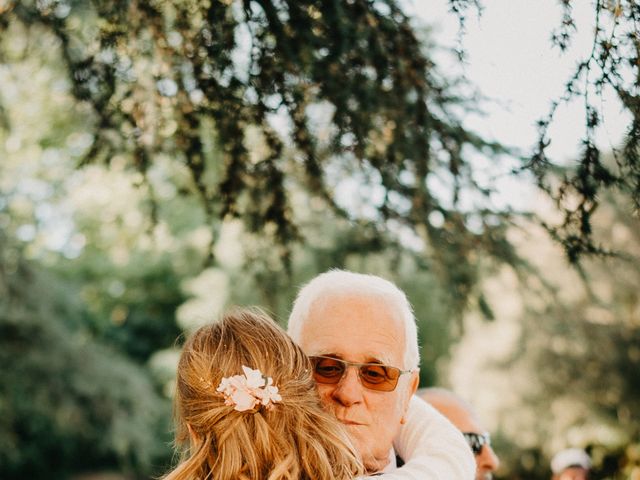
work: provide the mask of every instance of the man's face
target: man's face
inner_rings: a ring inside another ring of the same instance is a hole
[[[313,305],[302,331],[300,345],[308,356],[321,355],[334,357],[347,361],[365,363],[381,363],[404,369],[405,334],[402,320],[393,314],[383,300],[373,297],[339,296]],[[389,392],[376,391],[364,388],[358,376],[357,368],[349,367],[340,382],[334,385],[317,384],[322,401],[346,427],[368,470],[372,472],[382,469],[387,463],[393,439],[397,434],[407,408],[410,397],[415,391],[418,381],[417,372],[401,375],[396,390]]]
[[[435,400],[429,400],[429,402],[446,417],[462,432],[475,433],[482,435],[485,431],[475,414],[464,405],[456,401],[448,401],[441,399]],[[490,480],[492,477],[492,473],[498,469],[500,463],[496,454],[490,445],[484,444],[481,451],[475,455],[476,465],[476,480]]]
[[[588,480],[588,472],[586,469],[579,467],[571,467],[566,469],[558,476],[558,480]]]

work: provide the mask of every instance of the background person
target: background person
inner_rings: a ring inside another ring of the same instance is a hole
[[[589,456],[584,450],[577,448],[570,448],[561,451],[555,454],[551,461],[552,480],[587,480],[591,467],[591,461]]]
[[[415,319],[410,305],[403,292],[392,283],[379,277],[340,270],[332,270],[314,278],[300,290],[289,317],[288,332],[313,361],[314,374],[321,400],[345,426],[361,456],[368,472],[392,472],[392,478],[472,480],[475,466],[471,453],[461,434],[436,410],[413,396],[418,386],[419,355]],[[399,465],[395,456],[394,439],[399,452],[406,463],[403,468],[396,470]]]
[[[418,390],[418,396],[433,406],[449,420],[456,427],[462,432],[469,444],[475,456],[476,466],[476,480],[490,480],[500,464],[499,460],[491,445],[489,434],[483,427],[473,408],[469,404],[449,390],[438,388],[427,388]]]

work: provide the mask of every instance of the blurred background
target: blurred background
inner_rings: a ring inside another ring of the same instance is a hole
[[[216,318],[228,305],[262,305],[284,326],[298,286],[333,266],[393,279],[407,294],[416,312],[422,349],[421,385],[450,387],[475,406],[490,432],[502,463],[497,479],[547,479],[551,455],[566,446],[586,447],[594,463],[593,479],[640,479],[640,51],[640,8],[632,1],[548,2],[448,0],[425,2],[372,1],[182,0],[159,2],[55,0],[0,1],[0,479],[143,479],[161,475],[173,463],[171,402],[176,361],[184,334]]]

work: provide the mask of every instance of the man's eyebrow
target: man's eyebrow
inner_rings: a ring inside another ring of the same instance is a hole
[[[368,356],[366,361],[362,363],[368,363],[385,365],[392,366],[392,362],[388,361],[388,359],[382,358],[378,356]]]
[[[363,358],[366,358],[360,363],[375,364],[391,366],[394,364],[388,360],[390,359],[384,357],[384,356],[374,354],[370,354]]]
[[[391,366],[393,366],[393,364],[387,360],[378,356],[373,355],[369,355],[361,362],[352,362],[354,363],[377,364]],[[337,353],[331,352],[326,353],[316,353],[310,356],[318,356],[329,357],[341,360],[345,360],[343,355]]]
[[[367,360],[362,363],[375,364],[386,364],[386,362],[376,357],[367,357]]]
[[[331,352],[327,353],[317,353],[310,356],[318,356],[329,357],[337,359],[343,359],[343,356],[339,354]]]
[[[383,365],[393,365],[393,363],[390,358],[383,354],[382,356],[380,353],[371,353],[366,355],[364,363],[377,363]]]

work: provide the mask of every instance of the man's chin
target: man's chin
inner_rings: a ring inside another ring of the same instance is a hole
[[[389,458],[382,459],[378,459],[374,457],[364,458],[363,456],[363,464],[365,468],[367,474],[372,474],[380,472],[387,466],[389,462]]]
[[[341,422],[344,428],[352,441],[357,446],[360,451],[367,448],[367,444],[371,442],[371,438],[365,426],[353,423],[349,423]]]
[[[357,425],[352,428],[347,427],[347,430],[358,452],[360,453],[366,472],[370,474],[382,471],[388,464],[390,460],[388,454],[386,454],[381,457],[375,455],[372,451],[372,447],[375,448],[376,446],[370,444],[371,439],[363,435],[363,432],[359,429],[362,427]]]

